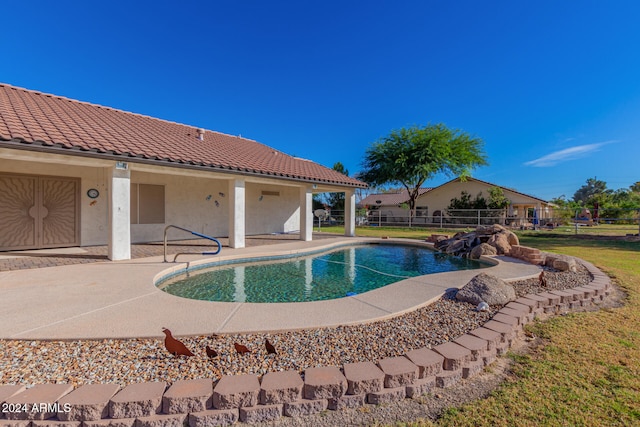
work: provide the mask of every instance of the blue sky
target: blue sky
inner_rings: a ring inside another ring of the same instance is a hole
[[[0,36],[0,82],[254,139],[295,156],[307,158],[329,167],[340,160],[352,175],[360,170],[366,147],[394,129],[440,122],[482,138],[490,165],[473,171],[475,177],[546,199],[564,195],[568,198],[591,176],[606,181],[610,189],[625,188],[640,179],[640,1],[623,1],[339,1],[126,1],[4,1],[2,5],[5,27]],[[426,185],[437,186],[451,177],[437,176]]]

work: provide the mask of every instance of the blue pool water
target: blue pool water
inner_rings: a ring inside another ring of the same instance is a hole
[[[385,245],[378,244],[348,247],[307,257],[288,258],[284,260],[225,265],[174,278],[158,285],[160,289],[173,295],[193,299],[212,301],[267,303],[274,302],[301,302],[334,299],[362,293],[408,278],[433,273],[482,268],[489,265],[477,261],[450,256],[417,246]]]

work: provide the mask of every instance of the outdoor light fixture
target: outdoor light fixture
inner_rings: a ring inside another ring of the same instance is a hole
[[[127,170],[128,168],[128,163],[126,162],[121,161],[117,161],[115,165],[115,168],[121,170]]]

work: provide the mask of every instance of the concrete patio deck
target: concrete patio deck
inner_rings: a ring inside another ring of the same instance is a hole
[[[170,295],[154,287],[154,279],[170,268],[203,262],[205,256],[185,255],[179,258],[178,263],[163,263],[162,255],[125,261],[99,261],[83,264],[5,271],[0,272],[0,299],[2,306],[0,313],[0,339],[82,339],[162,337],[162,326],[171,329],[175,335],[203,335],[221,333],[273,331],[363,323],[386,318],[423,306],[437,299],[449,288],[460,288],[479,272],[472,270],[427,275],[405,280],[363,294],[334,300],[299,303],[284,303],[262,304],[196,301]],[[241,249],[224,248],[221,253],[207,259],[225,259],[297,253],[327,248],[348,243],[379,241],[380,239],[333,237],[306,242],[290,240],[265,246],[253,246]],[[497,265],[482,270],[507,280],[530,277],[539,274],[540,268],[522,261],[506,257],[495,257]],[[395,242],[403,239],[389,239]]]

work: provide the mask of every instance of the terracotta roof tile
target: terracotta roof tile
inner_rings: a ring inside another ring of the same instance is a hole
[[[390,206],[399,205],[408,201],[409,199],[409,195],[408,190],[404,189],[396,192],[372,194],[364,198],[360,203],[361,205],[376,206]],[[419,188],[419,196],[431,190],[433,188]],[[379,201],[382,203],[375,203]]]
[[[253,140],[206,130],[203,141],[199,141],[196,127],[181,124],[43,93],[37,92],[0,83],[0,146],[9,141],[48,147],[55,146],[94,152],[96,157],[106,154],[113,154],[155,160],[161,163],[174,162],[200,166],[204,168],[230,170],[263,175],[283,177],[311,182],[327,183],[353,187],[365,187],[364,183],[313,162],[293,157]]]

